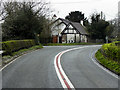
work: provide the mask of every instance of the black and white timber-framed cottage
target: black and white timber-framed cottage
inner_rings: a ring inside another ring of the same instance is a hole
[[[60,18],[56,19],[58,20],[55,20],[52,26],[52,33],[53,37],[56,36],[57,38],[56,42],[55,40],[53,40],[54,44],[55,42],[58,43],[75,43],[84,42],[88,42],[88,33],[86,32],[86,28],[81,24],[76,22],[72,22],[68,20]]]

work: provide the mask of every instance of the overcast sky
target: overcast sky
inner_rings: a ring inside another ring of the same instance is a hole
[[[59,17],[64,18],[65,18],[66,15],[72,11],[81,11],[85,14],[85,18],[86,17],[90,18],[88,17],[94,12],[98,12],[99,14],[102,10],[103,12],[106,16],[106,19],[109,20],[110,20],[116,17],[118,12],[118,3],[120,0],[45,0],[51,3],[51,5],[52,9],[56,10],[53,12],[57,15],[58,19]]]
[[[85,17],[89,18],[90,15],[95,12],[100,13],[102,10],[103,12],[106,16],[106,20],[110,20],[116,18],[118,14],[118,3],[120,0],[43,0],[43,1],[50,2],[50,6],[54,12],[52,13],[57,15],[57,18],[65,18],[65,16],[66,16],[72,11],[83,11],[81,12],[85,14]],[[40,1],[42,0],[14,0],[17,1]],[[10,0],[2,0],[5,1],[12,1]]]

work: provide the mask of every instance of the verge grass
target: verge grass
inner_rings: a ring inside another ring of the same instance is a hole
[[[117,74],[120,75],[120,63],[111,59],[110,59],[106,57],[101,53],[101,49],[99,49],[95,55],[96,58],[100,64],[101,64],[108,69]]]
[[[102,43],[49,43],[47,44],[42,44],[45,46],[64,46],[77,45],[97,45]]]
[[[43,46],[41,45],[37,45],[32,47],[31,47],[27,49],[22,49],[18,51],[14,52],[10,55],[6,55],[2,57],[2,66],[6,65],[7,64],[17,57],[18,57],[26,53],[39,49],[43,48]]]

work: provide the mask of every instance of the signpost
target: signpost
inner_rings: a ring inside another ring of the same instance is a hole
[[[106,43],[108,43],[108,36],[106,36]]]

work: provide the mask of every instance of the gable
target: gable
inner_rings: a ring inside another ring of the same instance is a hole
[[[51,30],[53,35],[56,35],[61,32],[66,28],[66,24],[65,24],[60,20],[58,20],[52,25]]]
[[[88,34],[83,26],[79,23],[69,21],[65,19],[60,18],[58,19],[54,22],[53,28],[52,26],[52,31],[55,31],[53,30],[57,31],[62,34],[80,34],[87,35]]]
[[[74,28],[71,24],[67,27],[70,29],[74,29]]]
[[[72,22],[71,23],[74,28],[76,28],[76,29],[79,33],[84,35],[88,35],[88,34],[85,29],[80,23]]]
[[[79,34],[79,33],[76,29],[75,27],[74,29],[74,26],[70,24],[60,33],[63,34]]]

